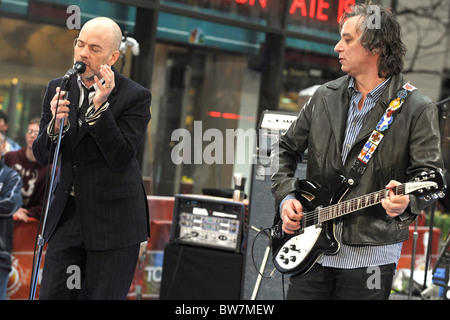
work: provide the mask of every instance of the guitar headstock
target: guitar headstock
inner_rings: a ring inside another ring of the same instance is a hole
[[[441,198],[445,196],[444,192],[446,191],[447,185],[441,169],[437,171],[432,171],[423,173],[419,176],[415,178],[413,182],[409,182],[404,184],[405,189],[403,194],[410,194],[414,195],[419,198],[423,198],[427,201],[434,199]]]

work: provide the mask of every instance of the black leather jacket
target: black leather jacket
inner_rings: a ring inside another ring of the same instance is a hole
[[[278,147],[272,149],[272,163],[279,167],[272,177],[272,188],[277,212],[280,203],[286,196],[296,190],[295,170],[302,153],[308,149],[307,168],[306,179],[314,181],[321,185],[327,185],[331,178],[341,175],[346,176],[355,159],[398,90],[405,82],[402,74],[392,77],[383,95],[371,111],[348,155],[346,163],[342,165],[341,151],[344,138],[349,102],[348,86],[350,77],[345,76],[321,86],[300,112],[297,119],[280,139]],[[438,109],[431,99],[422,94],[419,90],[415,90],[407,98],[394,121],[390,126],[389,130],[369,162],[367,168],[358,185],[350,189],[342,200],[353,198],[383,189],[390,180],[405,182],[412,180],[423,172],[443,168],[438,117]],[[390,218],[380,204],[344,216],[343,243],[350,245],[379,245],[396,243],[408,239],[409,234],[408,227],[416,216],[406,220]],[[418,215],[428,203],[410,195],[410,205],[407,210]]]

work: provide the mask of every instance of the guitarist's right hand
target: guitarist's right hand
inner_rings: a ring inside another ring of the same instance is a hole
[[[283,222],[282,229],[285,233],[289,234],[293,234],[300,229],[300,221],[303,216],[303,208],[299,200],[293,199],[289,199],[284,202],[282,208],[280,216]]]

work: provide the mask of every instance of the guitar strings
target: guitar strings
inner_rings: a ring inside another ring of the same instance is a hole
[[[375,205],[381,202],[381,199],[388,197],[389,193],[387,189],[383,189],[369,194],[364,196],[352,199],[323,208],[317,208],[312,211],[303,212],[303,216],[300,223],[303,228],[333,219],[364,208]],[[393,188],[393,190],[396,195],[403,194],[404,189],[404,185],[400,185]]]

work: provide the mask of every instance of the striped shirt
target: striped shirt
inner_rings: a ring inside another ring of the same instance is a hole
[[[340,244],[340,249],[336,255],[325,255],[318,259],[317,263],[324,265],[322,266],[346,269],[350,269],[389,264],[393,263],[397,264],[401,254],[402,242],[390,245],[372,246],[350,246],[342,243],[342,237],[343,225],[342,218],[335,219],[335,235]],[[358,104],[363,96],[355,87],[355,79],[351,78],[348,88],[350,103],[344,142],[341,157],[344,164],[348,154],[359,132],[371,111],[384,92],[390,79],[390,78],[379,85],[367,94],[361,110],[358,109]],[[289,199],[295,199],[295,195],[288,195],[282,202],[280,206],[280,211],[284,202]]]
[[[341,156],[344,165],[348,154],[358,134],[374,106],[384,92],[385,88],[387,87],[388,79],[379,85],[370,92],[367,95],[361,110],[358,109],[358,105],[362,97],[362,93],[355,88],[355,79],[352,77],[349,83],[348,91],[350,99],[350,103],[347,120],[344,143],[343,143]]]
[[[103,103],[96,111],[93,100],[96,90],[98,90],[97,83],[92,86],[95,90],[89,93],[89,106],[86,112],[85,117],[85,122],[90,126],[94,125],[103,112],[107,110],[109,106],[108,102]],[[54,141],[58,140],[59,132],[55,133],[54,132],[55,119],[53,118],[49,124],[47,128],[47,133],[50,138]],[[84,98],[84,93],[83,86],[85,87],[81,80],[81,78],[78,74],[77,84],[80,90],[80,98],[78,108],[80,108],[83,102]],[[70,127],[70,122],[66,121],[63,130],[62,135],[63,137]],[[81,126],[80,120],[78,118],[78,126]],[[103,83],[105,79],[100,79],[101,83]]]
[[[98,90],[97,84],[94,84],[91,88],[93,87],[95,89],[89,93],[89,106],[86,112],[85,117],[85,121],[88,125],[92,126],[98,119],[104,111],[108,108],[109,104],[108,102],[103,103],[96,111],[94,104],[93,103],[93,99],[97,90]],[[80,108],[82,104],[84,99],[84,92],[83,87],[85,87],[86,86],[82,83],[80,75],[78,78],[77,83],[80,89],[80,95],[79,106]],[[104,79],[99,80],[103,83]],[[81,126],[80,122],[79,125]]]

